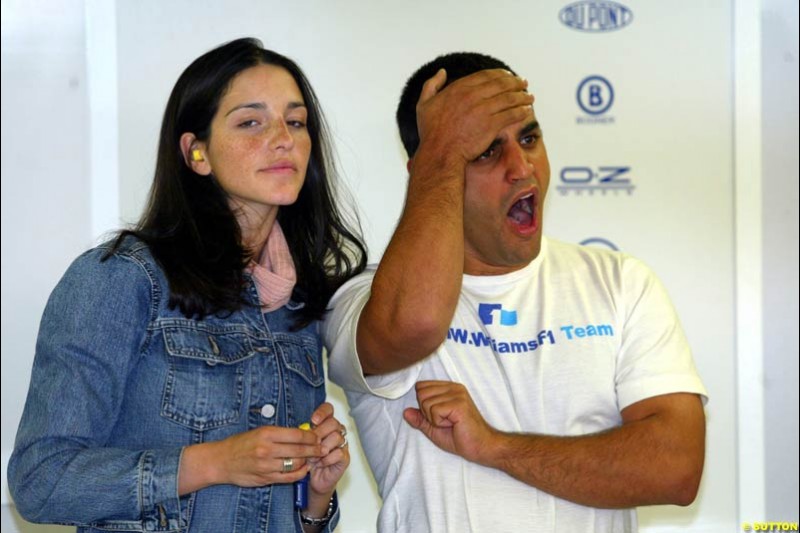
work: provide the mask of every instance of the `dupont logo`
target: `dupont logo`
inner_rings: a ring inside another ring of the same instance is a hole
[[[499,324],[505,326],[512,326],[517,324],[517,312],[514,310],[507,310],[503,309],[501,304],[494,304],[480,303],[478,310],[479,317],[484,325],[493,325],[495,312],[499,312]]]
[[[611,1],[580,1],[569,4],[560,10],[559,15],[560,21],[569,28],[584,32],[596,33],[616,31],[630,24],[633,19],[633,12],[627,7],[619,3]]]

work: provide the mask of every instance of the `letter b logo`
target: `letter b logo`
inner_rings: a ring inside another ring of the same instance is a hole
[[[580,108],[586,113],[592,115],[599,115],[609,110],[613,103],[614,99],[614,92],[613,88],[608,80],[601,76],[593,75],[583,79],[579,85],[576,95],[577,102]]]

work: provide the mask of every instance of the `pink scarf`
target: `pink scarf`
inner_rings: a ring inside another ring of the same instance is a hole
[[[266,312],[273,311],[280,308],[289,301],[296,282],[296,271],[288,244],[277,220],[276,220],[267,239],[258,262],[251,262],[251,271],[255,281],[260,301]]]

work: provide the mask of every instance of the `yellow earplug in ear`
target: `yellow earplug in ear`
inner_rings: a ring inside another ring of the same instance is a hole
[[[204,157],[203,157],[201,152],[199,149],[195,149],[191,151],[192,155],[192,160],[196,162],[200,162],[204,161]]]

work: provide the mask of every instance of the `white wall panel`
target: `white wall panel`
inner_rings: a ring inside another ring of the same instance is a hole
[[[764,429],[766,494],[766,516],[775,520],[798,521],[800,517],[800,488],[795,473],[800,470],[800,425],[798,384],[800,375],[800,356],[798,348],[798,269],[799,261],[798,246],[800,242],[798,203],[800,156],[798,149],[798,124],[800,117],[798,90],[798,4],[787,0],[764,0],[761,13],[762,35],[762,66],[761,87],[762,97],[763,247],[764,363]]]
[[[26,524],[7,507],[9,500],[6,478],[6,469],[26,396],[39,320],[49,294],[71,261],[92,243],[88,146],[88,103],[87,99],[83,0],[3,0],[2,8],[2,149],[2,320],[2,515],[0,524],[2,532],[53,533],[69,529],[55,526],[33,526]]]

